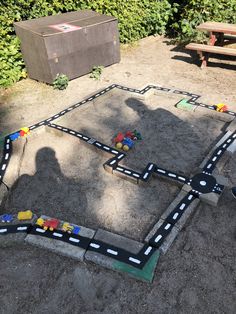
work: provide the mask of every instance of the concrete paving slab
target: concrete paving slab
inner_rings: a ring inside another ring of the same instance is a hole
[[[204,114],[206,116],[210,118],[219,120],[225,122],[231,122],[234,118],[235,117],[228,114],[219,112],[204,107],[198,106],[197,106],[196,110],[195,111],[199,113]]]
[[[55,239],[45,237],[38,235],[31,234],[29,233],[25,239],[26,242],[41,248],[44,249],[49,250],[55,253],[68,257],[81,261],[85,260],[84,259],[84,255],[86,251],[86,249],[71,244],[67,242],[65,242]],[[95,231],[91,229],[81,226],[79,226],[80,230],[78,235],[92,239],[95,233]],[[56,230],[60,231],[62,230],[61,228],[64,222],[65,221],[60,221],[60,227]],[[43,215],[39,217],[46,220],[50,218],[52,218],[47,216]],[[73,233],[71,236],[73,237]]]
[[[216,143],[215,148],[219,147],[228,137],[232,135],[233,132],[229,130],[230,131],[227,131],[221,139]]]
[[[8,190],[6,186],[6,185],[0,182],[0,205],[1,203],[4,198],[4,196],[5,198],[8,192]]]
[[[37,217],[36,215],[33,215],[32,219],[28,220],[18,220],[17,218],[17,214],[13,214],[13,219],[11,222],[7,223],[3,222],[0,220],[0,247],[6,247],[11,246],[24,241],[24,240],[27,235],[27,228],[23,225],[28,224],[32,224],[36,221]],[[18,232],[14,233],[10,233],[9,230],[13,228]]]
[[[166,219],[173,210],[187,194],[187,192],[183,190],[181,190],[177,196],[175,198],[170,204],[166,210],[165,210],[161,216],[161,219],[164,220]]]
[[[220,159],[216,165],[216,166],[212,174],[213,174],[213,176],[220,174],[223,170],[226,164],[229,160],[231,158],[232,154],[226,151]]]
[[[9,163],[6,169],[6,171],[3,180],[5,184],[10,188],[19,176],[19,172],[21,164],[21,161],[24,154],[25,145],[27,145],[27,138],[19,138],[19,139],[13,142],[12,143],[12,151]]]
[[[235,132],[236,130],[236,118],[234,118],[229,124],[226,130],[228,131]]]
[[[157,261],[159,257],[159,253],[154,253],[147,264],[141,270],[127,264],[119,261],[111,257],[106,256],[101,254],[97,252],[91,251],[88,250],[85,255],[85,259],[94,263],[110,269],[125,272],[134,277],[138,279],[151,282],[153,277]],[[94,240],[98,240],[111,245],[125,250],[133,254],[138,254],[142,248],[144,244],[128,238],[100,229],[98,229],[94,237]]]
[[[217,204],[221,195],[211,192],[211,193],[202,194],[199,196],[200,200],[208,204],[213,206],[217,206]]]
[[[234,140],[232,144],[227,148],[227,152],[230,152],[228,153],[233,154],[236,150],[236,141]]]
[[[214,175],[215,179],[216,179],[217,183],[225,186],[229,186],[230,184],[229,179],[222,175]]]
[[[162,254],[166,254],[166,253],[170,247],[177,236],[179,232],[179,229],[174,226],[171,231],[162,244],[159,249]],[[164,220],[163,219],[159,219],[157,223],[156,223],[152,229],[148,234],[145,239],[145,242],[147,242],[147,244],[152,237],[153,237],[156,232],[164,222]]]
[[[132,183],[137,184],[142,182],[143,181],[139,180],[136,178],[128,176],[123,173],[120,172],[115,169],[113,171],[113,175],[117,176]],[[146,184],[145,182],[144,184]]]

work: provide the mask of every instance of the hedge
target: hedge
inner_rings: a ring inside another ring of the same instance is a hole
[[[192,40],[196,40],[201,41],[205,38],[202,32],[196,31],[196,26],[203,22],[208,21],[223,22],[235,24],[236,22],[236,0],[203,0],[199,1],[195,0],[174,0],[179,4],[177,16],[174,17],[175,19],[171,26],[172,30],[175,30],[175,36],[180,40],[188,41]]]

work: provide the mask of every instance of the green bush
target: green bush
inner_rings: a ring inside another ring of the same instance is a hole
[[[54,89],[63,90],[67,88],[69,81],[68,77],[64,74],[61,73],[61,74],[58,73],[53,81],[53,85]]]
[[[178,15],[173,17],[177,19],[173,22],[172,27],[176,32],[177,37],[182,40],[188,41],[193,39],[201,41],[204,39],[203,33],[196,30],[196,26],[203,22],[210,21],[232,23],[236,23],[236,0],[203,0],[199,1],[195,0],[176,0],[176,2],[179,2],[179,6]]]
[[[16,38],[13,26],[13,22],[61,13],[83,9],[91,9],[99,12],[117,17],[119,22],[118,25],[120,33],[120,41],[123,43],[131,42],[152,34],[162,34],[165,32],[167,23],[172,15],[172,9],[168,0],[145,0],[141,1],[133,0],[1,0],[0,11],[0,65],[1,69],[0,74],[0,86],[8,86],[17,81],[21,78],[26,76],[23,59],[20,50],[19,40]]]

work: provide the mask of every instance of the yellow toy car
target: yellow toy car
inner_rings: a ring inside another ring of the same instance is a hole
[[[65,232],[72,233],[72,232],[74,228],[74,227],[67,222],[64,222],[62,228],[63,231]]]
[[[18,212],[17,219],[20,220],[31,220],[33,216],[33,214],[31,210],[25,210],[27,211],[22,211]]]
[[[45,220],[42,218],[38,218],[36,222],[36,224],[40,226],[41,227],[43,227]]]

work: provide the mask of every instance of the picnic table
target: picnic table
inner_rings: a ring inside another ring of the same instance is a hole
[[[204,45],[204,44],[191,43],[186,46],[186,49],[195,50],[198,52],[202,61],[201,67],[207,66],[207,62],[209,58],[209,53],[213,53],[234,56],[236,56],[236,49],[232,48],[224,47],[225,39],[230,37],[232,39],[236,40],[236,24],[232,24],[216,22],[205,22],[196,27],[201,31],[208,31],[209,37],[208,44]]]

